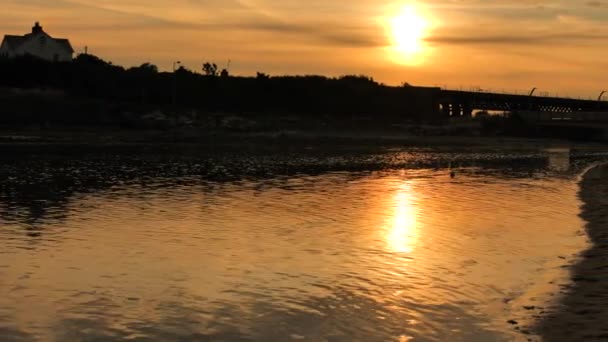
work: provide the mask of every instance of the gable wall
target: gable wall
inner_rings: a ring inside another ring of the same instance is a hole
[[[15,55],[12,52],[12,50],[8,48],[8,44],[7,44],[3,41],[0,46],[0,57],[5,57],[3,56],[12,57]]]
[[[46,33],[40,33],[38,34],[29,36],[24,43],[19,46],[14,52],[14,55],[21,55],[30,54],[47,60],[56,61],[72,61],[72,53],[65,50],[64,46],[58,43]]]

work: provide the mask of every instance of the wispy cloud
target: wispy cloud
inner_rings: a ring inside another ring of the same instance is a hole
[[[550,34],[530,34],[526,35],[518,34],[490,35],[446,36],[432,36],[426,39],[429,43],[438,44],[492,45],[501,45],[505,44],[512,45],[531,45],[535,46],[544,45],[553,45],[557,44],[562,45],[566,44],[577,45],[588,43],[596,43],[600,41],[608,42],[608,34],[588,32],[590,33],[572,33]]]
[[[597,8],[608,8],[608,3],[600,1],[587,1],[585,4],[590,7]]]

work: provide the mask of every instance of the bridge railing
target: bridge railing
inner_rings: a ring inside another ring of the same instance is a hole
[[[474,86],[462,86],[458,87],[437,84],[433,86],[443,89],[441,90],[454,91],[474,92],[485,93],[489,93],[505,95],[516,95],[527,96],[530,94],[530,90],[513,89],[501,88],[497,88]],[[589,97],[573,96],[556,92],[542,91],[536,91],[532,96],[539,97],[547,97],[568,99],[577,100],[584,100],[597,101],[597,98]]]

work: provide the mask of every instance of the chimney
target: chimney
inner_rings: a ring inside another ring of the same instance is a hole
[[[35,34],[42,33],[43,31],[42,27],[40,25],[38,21],[37,23],[36,21],[35,26],[32,27],[32,33]]]

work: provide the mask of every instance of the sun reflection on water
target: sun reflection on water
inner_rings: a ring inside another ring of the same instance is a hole
[[[417,209],[415,203],[415,198],[411,184],[403,183],[394,194],[393,205],[394,210],[391,219],[390,226],[387,230],[387,241],[391,249],[398,253],[410,253],[414,251],[418,238],[418,225],[416,217],[417,213]]]

